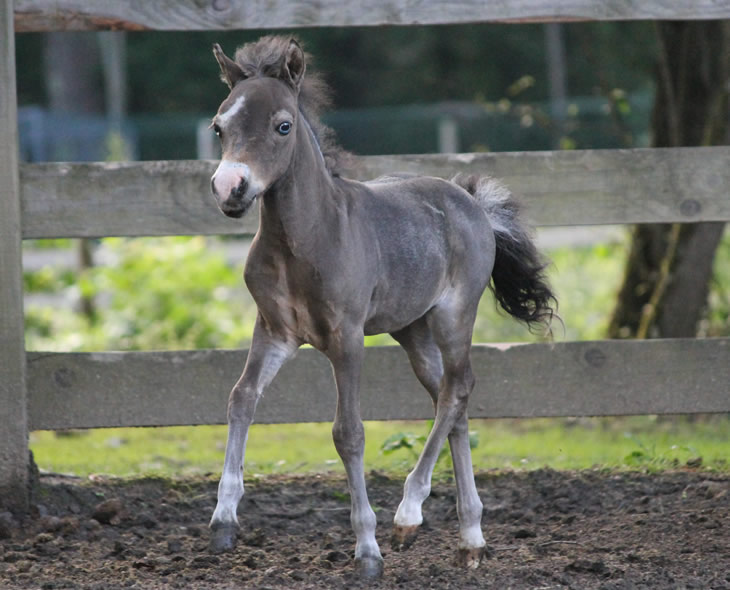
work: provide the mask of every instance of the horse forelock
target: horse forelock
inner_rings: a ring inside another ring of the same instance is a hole
[[[338,146],[334,139],[332,130],[320,120],[321,113],[331,106],[331,91],[320,75],[308,70],[300,84],[298,99],[299,107],[305,117],[307,122],[324,157],[328,169],[333,175],[337,175],[348,154]],[[267,36],[238,48],[235,54],[235,61],[242,69],[247,78],[258,78],[267,77],[281,79],[291,41],[296,38],[289,36],[273,36]],[[309,66],[311,62],[311,56],[305,52],[305,63]]]

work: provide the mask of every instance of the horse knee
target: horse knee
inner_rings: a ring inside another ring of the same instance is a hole
[[[361,422],[357,420],[357,423],[352,425],[344,424],[340,421],[336,421],[333,426],[332,431],[333,442],[340,457],[345,458],[357,455],[362,454],[364,447],[364,430]]]
[[[468,397],[472,391],[475,385],[475,378],[472,370],[470,364],[467,364],[460,373],[458,380],[460,386],[460,390],[463,396]]]
[[[468,435],[468,424],[467,420],[457,420],[454,425],[451,432],[451,436],[461,436]]]
[[[228,401],[227,412],[227,416],[228,422],[252,420],[259,395],[253,388],[238,384],[231,390]]]
[[[438,404],[440,406],[443,404],[455,405],[459,410],[466,407],[467,402],[475,384],[475,379],[469,365],[446,372],[441,382]]]
[[[455,384],[447,384],[441,389],[437,404],[437,412],[448,411],[456,416],[460,416],[466,409],[471,389],[461,384]]]

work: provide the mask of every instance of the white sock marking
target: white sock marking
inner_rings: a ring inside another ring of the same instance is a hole
[[[407,527],[421,525],[423,521],[422,510],[422,504],[428,496],[430,492],[430,484],[421,485],[417,484],[412,476],[413,472],[406,479],[404,490],[404,495],[395,515],[394,520],[395,525]],[[428,479],[430,482],[430,474]]]

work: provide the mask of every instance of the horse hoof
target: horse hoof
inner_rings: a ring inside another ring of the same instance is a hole
[[[486,548],[484,547],[470,548],[459,548],[457,555],[457,565],[469,569],[477,569],[479,566],[485,554]]]
[[[377,581],[382,577],[383,571],[383,559],[378,557],[362,557],[355,560],[356,571],[361,580],[366,581]]]
[[[233,524],[219,524],[211,526],[211,535],[208,548],[208,551],[213,554],[217,554],[231,551],[235,548],[237,539],[238,527]]]
[[[407,526],[395,525],[393,531],[391,542],[392,549],[396,551],[403,551],[409,549],[413,544],[418,534],[420,526],[416,525]]]

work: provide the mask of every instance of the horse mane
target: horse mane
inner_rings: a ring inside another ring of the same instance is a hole
[[[320,118],[322,112],[332,106],[331,91],[319,73],[307,70],[300,85],[298,100],[300,110],[313,132],[324,158],[328,171],[334,176],[339,176],[341,170],[346,164],[349,154],[336,143],[333,130],[323,123]],[[276,36],[270,35],[239,47],[235,54],[235,60],[248,78],[267,77],[280,78],[284,67],[288,49],[292,40],[299,42],[296,38],[289,36]],[[311,62],[311,55],[305,52],[305,62],[308,66]]]

